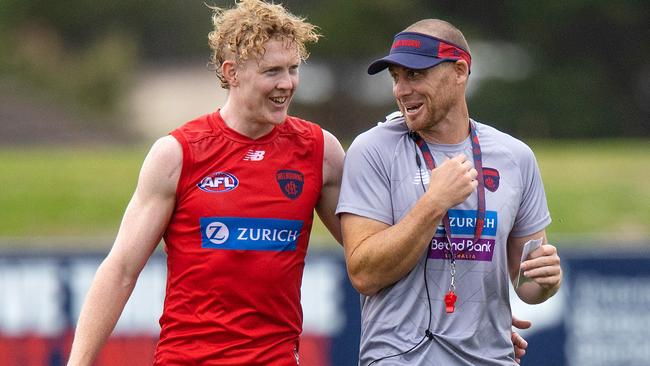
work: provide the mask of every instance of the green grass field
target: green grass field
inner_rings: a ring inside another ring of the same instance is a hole
[[[610,141],[584,142],[580,141],[566,142],[537,142],[531,144],[538,159],[543,178],[553,222],[548,230],[550,238],[589,237],[604,239],[611,242],[635,240],[650,243],[650,172],[650,140],[629,141],[618,140]]]
[[[130,148],[77,148],[71,149],[55,147],[39,149],[0,149],[0,236],[18,237],[35,236],[43,237],[58,236],[94,236],[111,235],[115,233],[123,212],[130,197],[133,192],[141,163],[146,153],[146,149]]]
[[[148,148],[100,147],[68,148],[55,147],[38,149],[18,148],[0,148],[0,238],[25,239],[32,237],[55,239],[65,237],[112,237],[118,228],[122,213],[135,187],[138,171]],[[538,141],[530,143],[538,158],[554,223],[548,229],[551,240],[561,240],[565,238],[601,238],[611,240],[650,240],[650,140],[632,141],[582,141],[560,142]],[[318,221],[314,230],[315,241],[327,241],[330,237]]]

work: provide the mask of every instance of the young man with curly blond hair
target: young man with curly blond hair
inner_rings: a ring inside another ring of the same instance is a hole
[[[135,285],[138,275],[160,240],[164,239],[168,265],[166,294],[159,341],[154,358],[154,365],[297,365],[302,319],[300,288],[314,208],[337,240],[341,241],[340,226],[334,211],[337,203],[344,153],[338,139],[315,124],[286,114],[299,82],[299,65],[308,55],[305,44],[319,40],[316,27],[289,13],[283,7],[256,0],[244,0],[227,10],[214,8],[214,30],[209,36],[213,64],[222,86],[228,90],[228,99],[221,109],[188,122],[155,143],[144,162],[135,193],[127,208],[113,248],[99,268],[81,312],[68,365],[91,365],[113,329]]]

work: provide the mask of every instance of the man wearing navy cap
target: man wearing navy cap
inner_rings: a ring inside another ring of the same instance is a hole
[[[511,311],[509,301],[509,281],[513,282],[519,298],[531,304],[543,302],[558,291],[562,277],[560,259],[554,246],[547,243],[545,229],[551,222],[539,169],[532,151],[523,142],[469,117],[465,94],[472,61],[466,40],[460,31],[445,21],[429,19],[417,22],[395,36],[389,55],[372,63],[368,69],[369,75],[388,69],[393,80],[393,92],[400,110],[388,116],[386,121],[358,136],[348,150],[337,212],[341,218],[347,266],[352,283],[362,295],[362,327],[359,365],[516,365],[519,355],[514,354],[511,336]],[[522,261],[524,247],[531,252]]]

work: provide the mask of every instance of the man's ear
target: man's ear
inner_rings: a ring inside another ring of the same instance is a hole
[[[228,82],[229,86],[234,87],[238,85],[237,74],[237,65],[235,61],[231,60],[225,60],[221,66],[221,71],[224,78]]]
[[[454,69],[456,74],[456,78],[457,82],[462,83],[466,83],[469,75],[469,66],[465,60],[461,59],[457,60],[454,64]]]

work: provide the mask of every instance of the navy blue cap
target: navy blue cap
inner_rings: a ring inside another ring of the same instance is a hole
[[[456,45],[432,36],[414,32],[400,32],[395,37],[388,56],[374,61],[369,66],[367,72],[371,75],[378,73],[393,64],[412,69],[424,69],[432,67],[446,61],[456,61],[462,59],[468,63],[468,67],[471,66],[471,56],[464,50]]]

